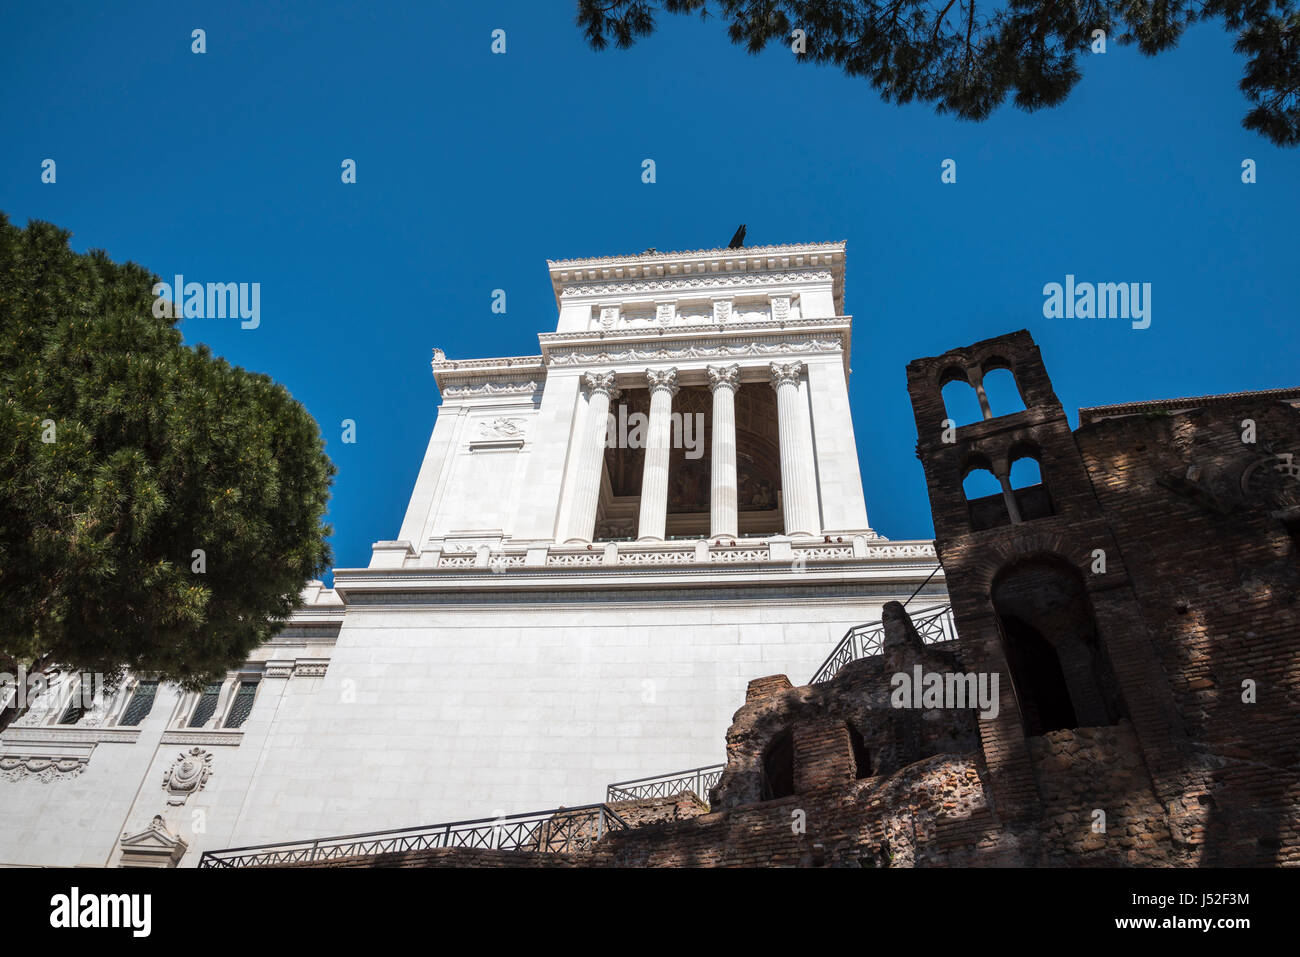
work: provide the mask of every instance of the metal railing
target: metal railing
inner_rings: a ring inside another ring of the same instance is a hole
[[[883,621],[851,628],[844,636],[810,680],[810,684],[828,681],[843,667],[852,661],[880,654],[883,648],[884,628]],[[945,604],[922,609],[910,614],[912,622],[925,644],[934,644],[956,640],[957,635],[950,604]]]
[[[710,789],[717,784],[726,765],[720,764],[683,771],[608,784],[606,801],[610,802],[674,796],[685,790],[692,791],[701,801],[708,802]]]
[[[424,827],[387,830],[312,840],[207,851],[201,856],[198,866],[204,868],[275,866],[316,863],[350,857],[379,855],[444,848],[477,848],[547,853],[587,851],[608,832],[628,829],[628,824],[604,803],[585,806],[441,824]]]

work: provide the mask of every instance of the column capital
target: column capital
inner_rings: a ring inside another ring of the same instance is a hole
[[[667,390],[670,396],[675,395],[679,390],[676,367],[660,370],[647,369],[645,373],[651,393],[661,390]]]
[[[611,370],[602,372],[588,372],[583,375],[583,379],[588,388],[593,394],[600,392],[612,398],[618,391],[615,387],[616,373]]]
[[[772,388],[777,388],[786,383],[797,384],[804,368],[803,361],[795,360],[787,363],[772,362],[770,365],[771,381]]]
[[[735,391],[740,383],[740,368],[738,364],[734,364],[727,366],[708,366],[707,371],[711,393],[720,388],[726,388]]]

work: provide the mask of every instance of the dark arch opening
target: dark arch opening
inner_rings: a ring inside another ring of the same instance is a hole
[[[990,463],[982,455],[976,455],[967,460],[962,473],[962,490],[967,501],[969,522],[973,532],[1012,524],[1000,483],[992,471]]]
[[[862,735],[852,724],[846,723],[854,762],[854,775],[856,779],[863,779],[871,776],[872,772],[871,767],[870,754]]]
[[[1100,640],[1091,603],[1079,571],[1059,556],[1046,555],[1015,563],[997,575],[992,590],[993,603],[1026,735],[1035,736],[1059,729],[1116,724],[1126,712],[1111,663]]]
[[[793,737],[792,732],[788,729],[779,733],[768,745],[764,752],[762,762],[763,777],[762,788],[762,800],[770,800],[794,795],[794,758]]]
[[[1078,727],[1079,723],[1071,702],[1069,690],[1056,650],[1036,629],[1012,615],[1000,617],[1007,655],[1027,736],[1039,736],[1048,731]]]

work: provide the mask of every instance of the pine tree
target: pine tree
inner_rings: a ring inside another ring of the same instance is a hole
[[[69,233],[37,220],[20,230],[0,212],[0,671],[65,669],[102,673],[110,686],[128,669],[197,688],[236,666],[280,628],[306,582],[328,569],[331,559],[323,517],[333,474],[316,422],[281,385],[212,356],[209,349],[185,347],[173,320],[153,316],[153,275],[134,263],[115,264],[101,250],[78,255],[68,245]],[[194,550],[204,551],[204,569],[196,572]]]
[[[1219,19],[1237,35],[1235,51],[1249,56],[1240,88],[1251,105],[1241,124],[1286,147],[1300,143],[1300,17],[1295,0],[1085,0],[1067,3],[1026,0],[981,4],[968,0],[715,0],[579,0],[577,21],[592,48],[627,47],[654,33],[656,12],[710,16],[712,6],[726,23],[730,40],[756,54],[773,41],[788,45],[801,60],[834,64],[850,76],[867,78],[885,102],[904,103],[917,99],[965,119],[983,120],[1010,96],[1019,108],[1033,110],[1063,103],[1081,76],[1077,60],[1095,52],[1101,30],[1107,43],[1134,44],[1149,56],[1174,47],[1188,25],[1202,19]]]

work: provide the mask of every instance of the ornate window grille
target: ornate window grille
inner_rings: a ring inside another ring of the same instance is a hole
[[[138,726],[150,713],[155,701],[158,684],[157,680],[141,680],[137,685],[119,723],[123,726]]]
[[[217,704],[221,687],[221,683],[211,683],[206,686],[188,723],[188,728],[202,727],[214,714]]]
[[[239,686],[224,723],[224,728],[240,728],[251,712],[257,689],[257,681],[242,681]]]

